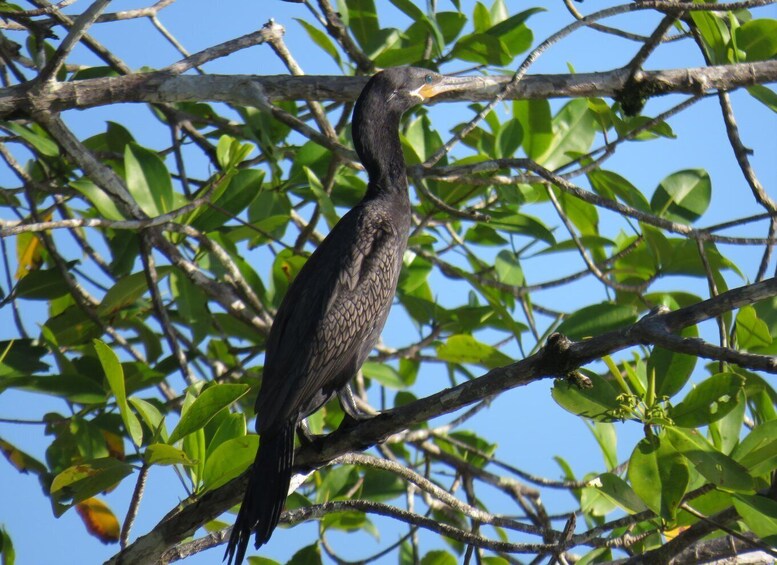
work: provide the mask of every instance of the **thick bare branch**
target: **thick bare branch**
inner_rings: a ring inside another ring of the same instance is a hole
[[[28,116],[37,109],[52,112],[93,107],[124,102],[153,103],[170,103],[200,101],[216,101],[237,104],[250,104],[252,97],[249,85],[260,86],[269,101],[292,100],[329,100],[344,102],[355,100],[366,82],[367,77],[319,76],[267,76],[239,75],[176,76],[164,71],[76,81],[56,84],[32,95],[27,84],[0,89],[0,118]],[[777,81],[777,59],[750,63],[638,72],[635,79],[641,91],[654,95],[674,93],[696,94],[718,90],[728,90]],[[592,97],[613,97],[622,89],[629,76],[627,68],[607,72],[552,75],[529,75],[511,87],[503,96],[506,100]],[[439,99],[452,100],[490,101],[509,81],[508,77],[482,77],[481,87],[476,91],[442,95]]]

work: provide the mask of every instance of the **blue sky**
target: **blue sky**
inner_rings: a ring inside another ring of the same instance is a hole
[[[728,145],[716,99],[710,97],[670,122],[679,139],[628,144],[605,167],[619,172],[649,196],[662,178],[682,168],[704,168],[712,175],[713,202],[702,223],[707,225],[757,212]],[[563,455],[580,475],[605,468],[598,447],[583,423],[557,406],[550,397],[548,380],[503,395],[467,425],[499,444],[498,457],[532,473],[557,479],[561,474],[552,456]],[[55,520],[35,478],[19,474],[0,459],[0,482],[3,486],[0,522],[13,538],[19,563],[90,563],[102,561],[117,552],[117,546],[105,546],[85,533],[79,517],[72,511]],[[311,45],[295,18],[313,21],[302,4],[273,1],[236,0],[220,3],[191,0],[175,4],[161,13],[161,20],[191,53],[255,30],[272,17],[286,28],[286,44],[308,74],[340,74],[335,65]],[[615,69],[627,63],[639,46],[584,30],[562,41],[539,59],[529,73],[565,73],[570,63],[578,72]],[[777,122],[775,115],[741,91],[731,95],[744,142],[755,151],[751,161],[766,189],[773,194],[777,185]],[[180,57],[145,20],[97,25],[93,33],[133,68],[166,66]],[[125,105],[64,114],[66,121],[80,137],[103,131],[105,119],[130,124],[140,143],[160,149],[168,144],[168,132],[153,119],[144,105]],[[153,469],[134,533],[146,533],[185,493],[169,468]],[[258,46],[206,65],[208,73],[285,74],[286,70],[267,46]],[[0,393],[0,418],[37,418],[48,411],[65,411],[64,404],[27,393]],[[316,534],[315,524],[308,524],[277,532],[266,549],[266,556],[283,560]],[[0,437],[41,458],[47,443],[40,426],[16,426],[0,423]],[[702,66],[702,58],[685,44],[664,46],[648,60],[647,69]],[[579,268],[576,257],[563,255],[536,259],[526,270],[532,284]],[[538,42],[570,21],[560,2],[528,20]],[[449,126],[471,116],[465,104],[438,104],[430,116],[444,136]],[[332,543],[352,558],[369,555],[375,544],[367,537],[335,536]],[[401,312],[393,312],[383,338],[388,345],[400,345],[407,340],[407,322]],[[638,425],[628,423],[618,426],[620,460],[625,459],[642,433]],[[744,249],[723,248],[752,279],[761,254]],[[124,515],[134,482],[130,479],[105,498],[119,517]],[[418,393],[431,393],[449,384],[443,371],[428,370],[421,375]],[[648,33],[659,19],[643,14],[629,18],[621,17],[610,22]],[[563,290],[542,295],[542,300],[560,309],[574,308],[576,297]],[[464,288],[438,276],[433,279],[434,290],[443,301]],[[572,509],[571,496],[545,492],[546,504],[553,512]],[[0,309],[0,340],[15,336],[9,308]],[[34,304],[24,307],[28,329],[45,321],[45,312]],[[383,26],[407,26],[406,17],[392,9],[382,13]],[[649,102],[645,114],[654,115],[680,100],[675,96]],[[189,559],[189,563],[219,563],[220,548]],[[592,282],[578,291],[605,299],[601,286]],[[95,64],[94,55],[78,49],[72,61]],[[707,295],[705,280],[688,281],[688,290]],[[16,186],[16,179],[0,167],[0,186]],[[145,4],[115,0],[110,10],[124,10]],[[390,527],[381,531],[383,544],[393,541],[396,533]],[[204,164],[193,162],[194,174],[208,174]],[[775,8],[759,11],[762,17],[777,17]],[[462,2],[466,14],[471,13],[472,2]],[[577,6],[590,11],[594,3],[586,2]],[[72,9],[79,12],[87,5],[80,1]],[[730,285],[737,286],[745,282],[731,277]],[[450,9],[448,2],[440,1],[440,9]],[[765,235],[765,226],[755,234]],[[495,508],[509,513],[515,509]],[[564,101],[553,102],[557,109]]]

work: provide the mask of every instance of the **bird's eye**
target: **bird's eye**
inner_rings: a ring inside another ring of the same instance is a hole
[[[429,74],[428,74],[424,77],[424,81],[426,84],[430,84],[432,83],[434,79],[433,75]]]

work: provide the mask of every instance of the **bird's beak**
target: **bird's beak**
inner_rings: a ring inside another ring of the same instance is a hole
[[[471,88],[476,88],[484,83],[480,77],[460,77],[442,76],[440,80],[432,84],[425,84],[418,90],[418,94],[425,100],[428,100],[446,92],[465,90]]]

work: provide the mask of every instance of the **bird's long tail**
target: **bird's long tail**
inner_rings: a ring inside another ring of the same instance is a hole
[[[294,444],[294,423],[262,433],[259,450],[254,462],[245,496],[233,527],[224,557],[229,565],[242,563],[252,531],[255,531],[255,547],[258,548],[269,540],[279,520],[288,492],[292,471]]]

